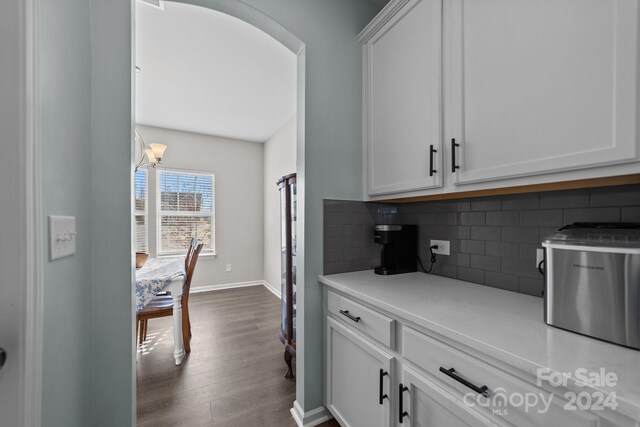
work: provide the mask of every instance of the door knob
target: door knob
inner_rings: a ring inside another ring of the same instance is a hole
[[[0,369],[4,366],[6,359],[6,351],[2,348],[0,348]]]

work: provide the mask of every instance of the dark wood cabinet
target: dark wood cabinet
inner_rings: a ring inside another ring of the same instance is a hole
[[[296,355],[296,246],[296,201],[297,197],[296,174],[291,174],[281,178],[277,183],[280,191],[281,216],[281,295],[282,299],[280,339],[285,346],[284,358],[287,366],[286,378],[293,378],[292,360]]]

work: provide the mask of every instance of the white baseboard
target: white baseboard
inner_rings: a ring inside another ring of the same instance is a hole
[[[218,290],[240,288],[244,287],[257,286],[263,286],[279,298],[281,298],[280,291],[278,290],[267,282],[263,280],[255,280],[257,281],[252,281],[232,283],[225,284],[211,285],[199,286],[191,287],[190,293],[202,293],[214,291]]]
[[[313,410],[304,413],[302,409],[296,400],[293,405],[290,411],[296,423],[300,427],[312,427],[323,423],[333,418],[333,417],[326,407],[322,406]]]
[[[273,286],[268,282],[265,279],[262,283],[265,287],[280,299],[281,299],[281,290]]]
[[[253,281],[230,283],[226,284],[210,285],[191,287],[190,293],[200,293],[213,291],[227,289],[239,288],[253,286],[258,286],[263,285],[263,282],[259,280]]]

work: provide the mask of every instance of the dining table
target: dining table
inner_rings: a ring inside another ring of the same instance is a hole
[[[141,268],[136,270],[135,278],[136,290],[136,314],[140,312],[158,293],[163,292],[170,294],[173,300],[173,316],[174,355],[175,365],[180,365],[185,355],[182,333],[182,296],[185,277],[185,262],[184,258],[149,258]]]

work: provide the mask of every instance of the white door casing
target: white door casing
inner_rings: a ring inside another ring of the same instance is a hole
[[[0,268],[3,277],[0,283],[0,346],[7,351],[6,365],[0,370],[0,423],[4,425],[37,427],[41,425],[42,326],[41,321],[41,231],[40,170],[38,92],[37,39],[37,2],[33,0],[10,0],[0,3],[0,112],[0,121],[2,154],[0,158],[0,191],[3,202],[0,206]]]
[[[451,173],[451,138],[461,145],[456,150],[458,168],[453,182],[458,185],[625,163],[638,160],[639,153],[637,137],[638,105],[638,0],[614,0],[605,2],[598,0],[483,0],[477,1],[453,0],[446,4],[444,13],[447,141],[448,158],[445,168]]]

